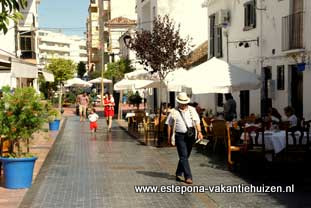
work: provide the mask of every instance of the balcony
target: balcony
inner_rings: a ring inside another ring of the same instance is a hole
[[[25,59],[36,59],[36,53],[33,51],[21,51],[21,55],[20,58]]]
[[[282,18],[282,50],[285,51],[291,50],[302,49],[304,48],[303,41],[304,22],[303,21],[304,17],[304,13],[303,12],[300,12],[286,16]]]

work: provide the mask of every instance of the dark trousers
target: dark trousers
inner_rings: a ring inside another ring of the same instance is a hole
[[[179,157],[179,160],[176,172],[177,177],[178,176],[180,176],[184,175],[185,179],[189,179],[188,178],[192,179],[192,176],[190,166],[188,159],[191,153],[192,147],[194,143],[194,138],[188,138],[186,134],[178,133],[176,133],[175,137],[175,141]]]

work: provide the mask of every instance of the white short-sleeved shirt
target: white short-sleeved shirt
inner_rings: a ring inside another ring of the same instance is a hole
[[[294,127],[297,126],[298,120],[297,122],[297,118],[294,114],[292,115],[288,118],[289,124],[290,122],[290,127]]]
[[[176,118],[176,127],[175,132],[184,133],[188,132],[187,131],[187,128],[182,118],[178,109],[172,109],[172,110],[167,119],[166,122],[167,125],[173,126]],[[196,111],[192,106],[188,106],[186,110],[184,111],[182,111],[180,110],[186,122],[188,127],[195,127],[193,126],[200,123],[200,119],[199,116]]]
[[[88,116],[90,122],[94,122],[98,120],[99,116],[95,113],[91,114]]]

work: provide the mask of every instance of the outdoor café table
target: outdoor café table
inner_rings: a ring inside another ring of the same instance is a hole
[[[284,130],[280,131],[270,131],[270,130],[264,132],[265,142],[265,149],[268,150],[273,150],[275,154],[279,153],[280,152],[284,149],[286,148],[286,133]],[[266,157],[268,161],[272,161],[272,155],[267,153],[266,156]],[[289,134],[289,144],[293,144],[293,140],[291,136]],[[262,139],[260,133],[258,139],[259,144],[261,144],[262,143]],[[245,139],[245,135],[243,132],[240,138],[243,140]],[[303,143],[306,143],[306,139],[303,139]],[[306,138],[307,135],[305,133],[304,137]],[[299,134],[298,131],[297,134]]]

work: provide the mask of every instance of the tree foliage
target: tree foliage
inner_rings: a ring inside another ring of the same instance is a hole
[[[172,71],[178,67],[182,66],[190,50],[189,41],[190,43],[190,38],[184,39],[180,37],[180,26],[179,24],[175,30],[175,23],[167,15],[163,17],[158,16],[153,22],[153,31],[148,31],[144,30],[136,32],[135,37],[132,41],[130,48],[136,52],[136,56],[140,59],[142,64],[150,68],[152,73],[158,72],[160,79],[164,79],[169,72]]]
[[[84,74],[85,74],[86,70],[86,66],[85,63],[81,62],[79,62],[77,66],[77,71],[78,77],[82,79]]]
[[[27,0],[0,0],[0,7],[1,5],[0,12],[0,31],[3,31],[5,35],[8,31],[8,28],[10,19],[11,19],[16,22],[19,20],[23,19],[23,15],[19,12],[20,10],[21,9],[26,7],[27,5]]]
[[[131,66],[131,62],[130,60],[121,58],[119,61],[111,63],[108,64],[107,69],[104,74],[104,77],[110,79],[121,80],[124,76],[125,73],[128,73],[134,70],[135,69]]]
[[[65,81],[69,79],[73,78],[74,74],[76,70],[76,65],[72,62],[74,61],[58,58],[60,59],[51,59],[47,67],[49,71],[50,71],[54,74],[55,82],[56,83],[64,82]]]

